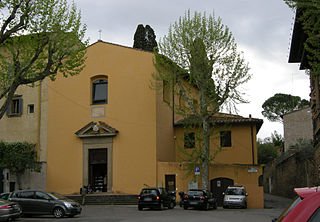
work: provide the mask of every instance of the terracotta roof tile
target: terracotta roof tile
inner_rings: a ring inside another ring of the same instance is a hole
[[[210,118],[210,122],[213,123],[220,125],[227,124],[237,125],[248,124],[252,124],[256,125],[257,129],[257,133],[259,131],[263,123],[263,121],[262,119],[252,118],[246,118],[241,116],[235,115],[227,115],[223,114],[219,116],[214,116]],[[174,126],[177,127],[182,126],[186,123],[190,123],[196,120],[196,117],[193,115],[183,119],[176,122],[175,122]],[[200,120],[196,121],[199,122],[199,121]]]

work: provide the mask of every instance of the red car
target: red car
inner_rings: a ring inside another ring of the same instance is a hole
[[[273,221],[280,222],[278,221],[285,222],[313,222],[320,221],[320,187],[314,187],[310,188],[298,188],[294,189],[298,196],[292,203],[278,218],[273,220]]]

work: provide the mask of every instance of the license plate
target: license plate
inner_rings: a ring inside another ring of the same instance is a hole
[[[144,198],[144,201],[152,201],[152,198]]]
[[[197,205],[198,203],[199,202],[191,201],[190,204],[193,205]]]

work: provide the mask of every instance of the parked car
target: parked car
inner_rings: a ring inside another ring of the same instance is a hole
[[[226,190],[223,194],[224,195],[223,204],[223,208],[236,207],[247,208],[247,198],[246,198],[248,195],[246,191],[244,186],[236,186],[232,185],[234,186],[228,186]]]
[[[140,193],[138,197],[138,210],[143,210],[143,208],[147,208],[158,209],[162,210],[164,207],[168,207],[168,209],[173,209],[176,204],[175,199],[175,193],[168,193],[166,189],[164,188],[143,188]]]
[[[17,203],[11,202],[6,200],[0,199],[0,221],[8,221],[9,219],[13,220],[20,217],[21,213],[22,213],[20,205]]]
[[[211,208],[216,209],[217,207],[217,205],[216,198],[213,197],[211,192],[207,190],[195,189],[191,189],[184,195],[182,203],[184,209],[188,209],[190,207],[196,208],[200,208],[206,210],[210,209]]]
[[[70,199],[69,199],[62,195],[54,192],[45,192],[37,190],[21,190],[15,191],[10,194],[8,200],[19,203],[22,209],[22,213],[25,215],[41,215],[52,214],[55,218],[60,218],[64,216],[72,217],[76,215],[81,213],[82,208],[81,208],[80,204]]]
[[[8,198],[10,194],[10,192],[5,192],[7,193],[1,193],[0,195],[0,199],[7,200],[8,200]]]
[[[309,222],[316,222],[320,221],[320,187],[314,187],[310,188],[296,188],[293,190],[297,193],[297,197],[295,199],[283,213],[277,218],[273,219],[273,222]]]

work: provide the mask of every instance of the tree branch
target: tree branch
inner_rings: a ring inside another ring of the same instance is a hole
[[[183,96],[186,100],[191,109],[196,116],[200,117],[200,114],[198,113],[190,100],[190,99],[187,95],[185,90],[182,85],[181,81],[177,78],[176,83],[177,81],[180,90]]]
[[[30,4],[31,0],[27,0],[26,2],[25,0],[25,9],[24,13],[20,16],[19,23],[12,27],[11,29],[7,30],[6,30],[9,24],[15,19],[18,9],[21,8],[22,2],[24,1],[19,2],[18,4],[14,5],[13,9],[11,12],[9,17],[7,18],[2,26],[0,34],[0,44],[2,43],[12,35],[12,34],[17,32],[25,28],[28,20],[28,16],[30,8]]]

